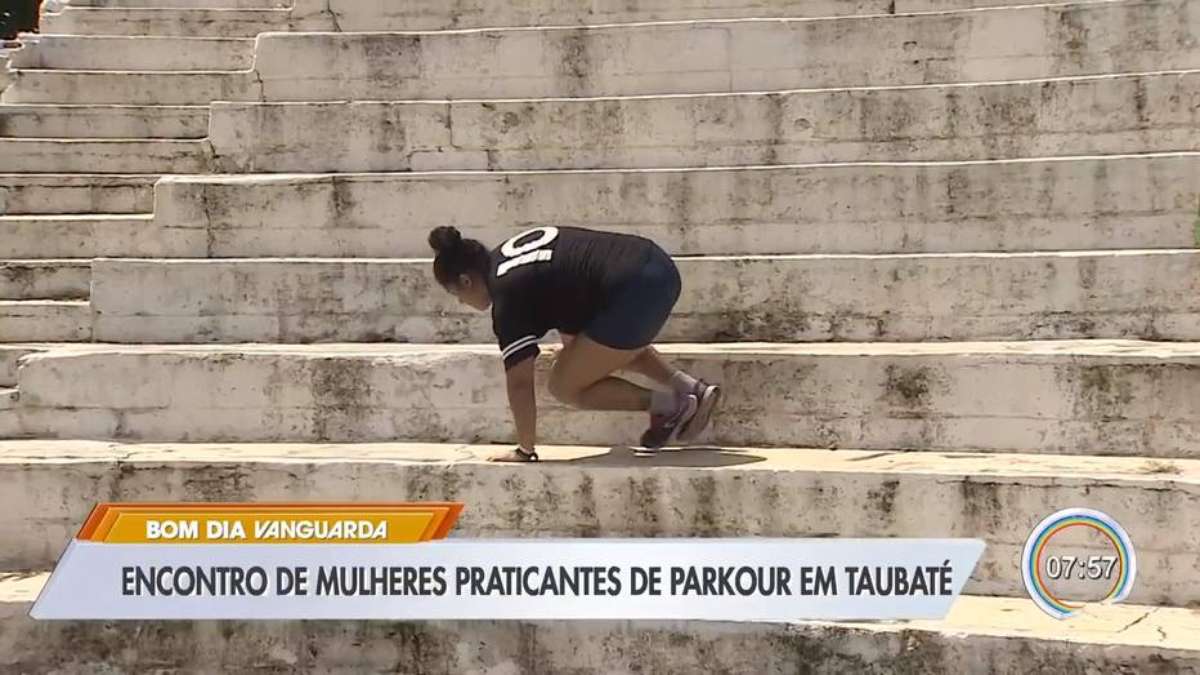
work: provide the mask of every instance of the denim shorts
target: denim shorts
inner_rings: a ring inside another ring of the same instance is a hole
[[[613,349],[626,350],[640,349],[652,343],[668,319],[681,291],[681,278],[677,267],[669,255],[655,244],[648,251],[641,267],[616,289],[610,302],[585,327],[583,332],[598,343]]]

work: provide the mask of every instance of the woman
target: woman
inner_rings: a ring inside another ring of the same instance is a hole
[[[572,406],[594,410],[649,411],[651,424],[641,439],[643,447],[654,451],[678,439],[691,440],[705,429],[720,398],[720,389],[669,367],[651,345],[668,318],[681,290],[680,274],[670,256],[650,240],[634,236],[567,227],[539,227],[515,236],[491,252],[477,240],[467,239],[454,227],[439,227],[430,232],[429,243],[436,253],[433,267],[436,280],[462,303],[480,311],[490,310],[506,371],[508,396],[520,447],[496,457],[492,461],[536,461],[536,407],[534,389],[534,364],[540,338],[553,328],[562,335],[564,347],[553,367],[548,389],[557,399]],[[612,375],[623,369],[643,374],[665,389],[652,391]]]

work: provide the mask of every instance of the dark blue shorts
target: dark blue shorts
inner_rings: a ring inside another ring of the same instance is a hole
[[[589,322],[583,331],[588,337],[607,347],[622,350],[640,349],[652,343],[668,319],[681,291],[681,278],[675,263],[667,253],[656,245],[650,248],[640,269],[617,289],[608,305]]]

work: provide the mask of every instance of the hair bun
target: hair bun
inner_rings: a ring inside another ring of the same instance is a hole
[[[462,246],[464,241],[461,232],[456,228],[452,226],[440,226],[433,229],[429,235],[428,242],[432,249],[440,254],[452,251]]]

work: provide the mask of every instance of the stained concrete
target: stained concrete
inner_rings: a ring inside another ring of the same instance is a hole
[[[9,215],[32,214],[129,213],[149,213],[153,208],[153,185],[159,179],[158,175],[49,174],[22,174],[0,173],[0,212]]]
[[[892,253],[1180,248],[1195,245],[1194,222],[1200,202],[1200,153],[1049,160],[879,163],[671,170],[494,172],[168,177],[155,186],[154,222],[145,226],[167,242],[180,243],[174,255],[185,257],[291,256],[428,257],[426,233],[436,225],[454,225],[491,246],[534,224],[572,225],[635,233],[651,238],[675,255]],[[144,257],[154,249],[137,248],[125,255]],[[119,244],[102,249],[120,258]]]
[[[705,256],[678,260],[684,290],[658,340],[667,342],[806,341],[886,341],[1085,338],[1200,339],[1200,252],[1184,249],[1143,251],[882,255]],[[429,260],[359,259],[277,259],[183,260],[107,259],[94,262],[91,295],[97,340],[117,342],[492,342],[491,317],[462,306],[433,280]]]
[[[92,340],[92,312],[86,300],[58,300],[28,299],[24,300],[0,300],[0,342],[51,341],[75,342]]]
[[[206,171],[211,162],[211,151],[207,142],[198,140],[152,139],[148,140],[106,139],[74,139],[0,138],[0,159],[9,171],[32,173],[192,173]]]
[[[1087,495],[1087,505],[1110,514],[1130,532],[1137,545],[1139,572],[1130,602],[1184,606],[1200,602],[1200,580],[1188,572],[1200,563],[1193,535],[1200,513],[1200,463],[1192,459],[1150,462],[1140,457],[1117,458],[809,450],[797,448],[773,450],[688,450],[640,459],[624,448],[544,446],[540,465],[496,465],[479,460],[503,447],[389,443],[344,445],[114,444],[89,442],[13,441],[0,444],[0,471],[11,489],[0,502],[0,530],[8,543],[2,564],[9,569],[44,567],[54,560],[97,499],[113,501],[313,501],[460,500],[467,504],[454,536],[643,536],[981,537],[989,544],[966,589],[970,593],[1026,597],[1017,560],[1026,538],[1041,518]],[[1080,555],[1106,554],[1099,541],[1076,541],[1068,549]]]
[[[1196,389],[1200,354],[1195,343],[1153,343],[1122,341],[667,345],[662,350],[672,362],[726,388],[725,401],[701,443],[722,445],[1011,452],[1156,457],[1196,457],[1200,451]],[[38,437],[213,441],[347,441],[424,440],[509,442],[513,439],[497,348],[489,345],[361,345],[66,346],[23,357],[18,375],[23,432]],[[539,363],[540,437],[546,443],[635,444],[646,423],[643,414],[576,413],[549,399],[544,382],[554,358],[550,349]]]
[[[1196,671],[1200,664],[1195,647],[1198,632],[1194,612],[1134,606],[1108,607],[1069,622],[1052,622],[1026,601],[963,596],[946,619],[938,622],[749,624],[698,622],[422,622],[191,622],[37,623],[24,616],[44,576],[12,575],[0,583],[0,665],[19,670],[142,672],[145,662],[186,672],[390,673],[399,670],[436,674],[533,672],[684,673],[717,671],[730,674],[839,673],[850,671],[871,674],[954,672],[1019,674],[1034,668],[1071,675],[1118,669],[1150,675]]]
[[[194,247],[204,247],[204,233],[168,233],[156,227],[150,214],[105,214],[87,215],[50,215],[0,216],[0,241],[5,242],[0,249],[0,256],[16,258],[91,258],[95,256],[161,256],[176,255],[187,250],[185,244],[190,241]]]
[[[748,91],[810,87],[984,81],[1200,67],[1200,19],[1185,0],[1159,2],[1124,2],[1018,7],[969,12],[887,16],[678,22],[589,27],[536,28],[397,33],[268,33],[258,37],[255,66],[266,101],[383,100],[422,98],[589,96]]]
[[[204,106],[52,105],[25,105],[12,104],[4,106],[0,122],[0,136],[16,138],[159,138],[196,139],[206,137],[208,132],[208,107]]]
[[[747,94],[433,102],[345,101],[305,104],[214,103],[209,129],[217,169],[231,173],[640,168],[755,165],[834,162],[995,159],[1196,150],[1200,71],[1190,71],[995,84],[785,91]]]
[[[246,70],[253,66],[254,43],[252,39],[211,38],[129,37],[83,35],[57,35],[44,33],[35,37],[27,37],[23,48],[13,52],[10,63],[12,67],[26,69],[59,69],[137,71]]]
[[[171,9],[154,8],[119,8],[76,6],[74,2],[63,13],[43,16],[42,27],[43,31],[60,34],[203,37],[229,37],[252,38],[263,32],[285,30],[292,27],[289,9],[197,8],[193,5]],[[326,21],[323,27],[331,28]]]
[[[206,103],[216,100],[249,101],[587,96],[723,92],[837,86],[962,82],[1200,68],[1200,27],[1186,0],[1148,3],[1141,0],[1001,8],[970,12],[801,19],[685,21],[598,26],[397,33],[264,33],[257,38],[254,73],[165,73],[52,71],[15,71],[5,102],[47,102]]]

